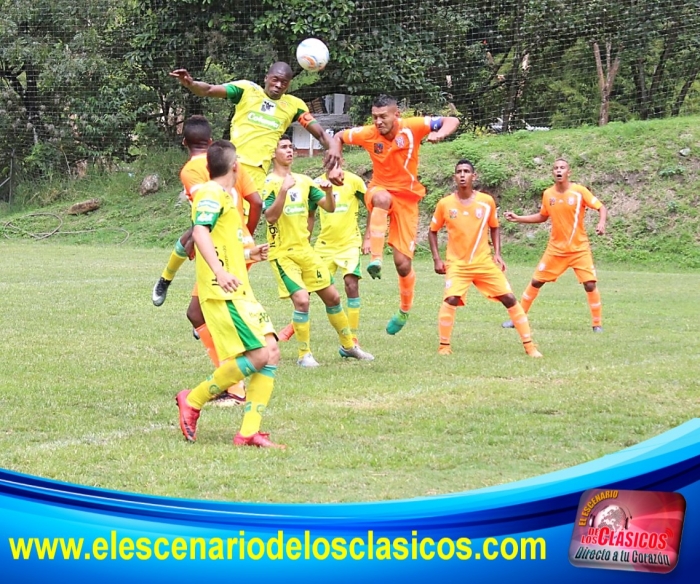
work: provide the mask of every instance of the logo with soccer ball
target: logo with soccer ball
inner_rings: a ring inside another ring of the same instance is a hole
[[[302,41],[298,46],[296,52],[296,57],[299,64],[302,68],[308,71],[315,72],[321,71],[325,68],[329,61],[330,57],[328,48],[321,40],[314,38],[309,38]]]

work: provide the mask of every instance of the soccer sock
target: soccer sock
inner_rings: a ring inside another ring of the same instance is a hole
[[[230,359],[226,361],[219,367],[214,372],[209,378],[201,383],[191,391],[186,400],[192,408],[200,409],[210,400],[217,395],[221,393],[231,386],[257,371],[245,356],[239,356],[234,359]]]
[[[439,341],[441,345],[449,345],[451,341],[451,337],[454,325],[456,311],[457,307],[445,302],[443,302],[440,307],[438,315],[439,333]]]
[[[360,310],[361,302],[359,297],[355,298],[347,298],[347,316],[350,329],[354,338],[357,338],[359,329],[360,315]]]
[[[179,239],[178,239],[175,245],[174,249],[171,253],[169,260],[161,276],[163,279],[171,281],[175,276],[177,272],[184,262],[187,260],[188,256]]]
[[[401,311],[405,312],[409,312],[413,304],[416,275],[415,271],[411,268],[411,272],[406,276],[399,276],[400,307]]]
[[[587,293],[587,298],[592,318],[592,326],[602,326],[602,306],[600,294],[599,290],[597,288],[592,291]]]
[[[342,346],[346,349],[353,348],[355,343],[353,337],[348,321],[348,317],[342,309],[342,305],[338,304],[337,306],[331,307],[326,307],[327,316],[330,323],[336,331]]]
[[[206,350],[209,357],[216,368],[220,366],[218,355],[213,340],[206,323],[195,329],[200,339]]]
[[[527,316],[520,303],[516,303],[515,305],[507,309],[515,328],[520,336],[521,340],[526,351],[529,352],[535,348],[531,338],[531,330]]]
[[[298,345],[298,352],[299,358],[303,357],[306,354],[311,352],[310,347],[310,328],[309,313],[294,310],[293,314],[292,323],[297,341]]]
[[[255,373],[251,376],[250,382],[247,393],[247,399],[244,408],[244,415],[240,432],[241,436],[248,437],[258,432],[261,426],[262,416],[272,394],[274,385],[277,367],[272,365],[265,365],[259,372]]]
[[[536,288],[529,284],[523,294],[520,303],[525,313],[529,312],[529,309],[539,293],[540,288]]]
[[[388,211],[378,207],[374,207],[371,213],[370,220],[370,246],[371,260],[381,260],[383,256],[383,252],[387,227],[387,223]]]

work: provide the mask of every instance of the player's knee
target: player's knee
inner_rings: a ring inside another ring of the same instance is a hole
[[[293,305],[295,310],[299,312],[308,312],[310,303],[308,293],[304,294],[296,293],[292,298]]]
[[[444,300],[446,303],[452,306],[459,306],[460,298],[456,296],[450,296]]]
[[[584,288],[586,292],[593,292],[596,288],[596,282],[594,281],[589,281],[583,283]]]
[[[507,309],[511,308],[517,304],[517,300],[515,296],[512,293],[501,296],[498,298],[501,302]]]
[[[411,272],[412,268],[412,263],[411,259],[404,256],[400,258],[395,258],[395,264],[397,272],[399,276],[404,277],[408,276]]]
[[[540,281],[533,279],[531,282],[531,286],[534,288],[538,289],[542,287],[545,283],[545,282]]]
[[[355,276],[349,276],[344,277],[345,290],[347,297],[357,297],[359,288],[358,278]]]
[[[205,321],[198,301],[192,301],[187,310],[187,317],[190,322],[194,328],[198,328],[206,323]]]
[[[373,207],[378,207],[388,211],[391,205],[391,196],[388,191],[380,190],[382,191],[377,191],[373,194],[371,199]]]
[[[247,352],[246,356],[248,360],[254,368],[258,371],[268,364],[269,354],[268,347],[264,347]]]

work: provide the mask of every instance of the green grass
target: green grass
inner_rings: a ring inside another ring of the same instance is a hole
[[[700,405],[700,340],[697,334],[697,295],[700,273],[685,271],[658,273],[618,264],[599,265],[606,333],[592,335],[584,293],[571,274],[544,288],[531,312],[534,337],[546,358],[534,361],[525,356],[514,331],[499,328],[506,310],[471,290],[467,309],[458,310],[452,357],[437,356],[436,319],[443,281],[426,258],[417,260],[418,283],[416,305],[405,331],[393,338],[382,331],[397,302],[396,275],[390,267],[381,281],[362,280],[362,344],[377,356],[374,363],[345,362],[337,356],[337,341],[318,301],[312,302],[312,346],[322,368],[309,371],[295,367],[295,343],[284,344],[278,382],[263,424],[276,440],[289,445],[285,453],[233,448],[230,441],[240,425],[242,410],[208,408],[202,413],[197,444],[188,446],[181,437],[173,395],[181,388],[194,385],[212,370],[201,345],[193,340],[185,314],[193,279],[193,265],[187,264],[174,282],[165,305],[156,309],[150,302],[151,289],[167,257],[167,250],[108,245],[63,245],[49,242],[5,242],[0,257],[3,351],[0,367],[0,467],[86,485],[167,496],[235,500],[295,502],[366,501],[416,497],[453,492],[522,479],[587,461],[648,439],[697,415]],[[291,315],[291,304],[276,299],[274,281],[267,265],[252,269],[253,286],[279,328]],[[509,279],[519,294],[531,275],[533,264],[510,265]]]

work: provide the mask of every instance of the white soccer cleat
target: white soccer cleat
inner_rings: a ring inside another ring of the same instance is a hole
[[[297,365],[310,368],[319,367],[320,365],[315,359],[311,353],[307,353],[297,360]]]
[[[353,358],[359,360],[372,361],[374,360],[374,356],[360,348],[357,344],[354,347],[347,349],[341,346],[339,352],[340,356],[344,358]]]

